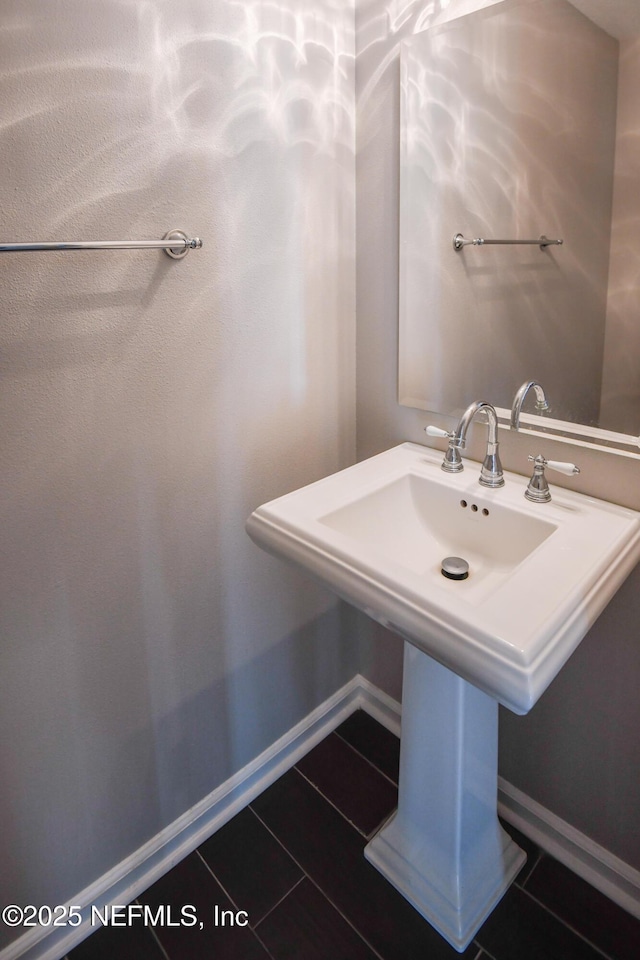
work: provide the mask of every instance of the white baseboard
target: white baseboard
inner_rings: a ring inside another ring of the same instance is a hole
[[[129,903],[186,856],[267,788],[357,709],[362,708],[394,734],[400,734],[401,705],[359,674],[259,756],[130,856],[76,895],[70,902],[81,906],[83,917],[90,918],[92,907]],[[499,777],[499,811],[502,816],[550,853],[635,916],[640,916],[640,874]],[[87,919],[83,926],[72,928],[33,928],[0,951],[0,960],[58,960],[94,930]]]
[[[358,684],[358,694],[359,698],[358,707],[363,709],[392,733],[399,738],[401,730],[401,715],[402,709],[401,704],[379,688],[375,686],[359,674],[355,679]]]

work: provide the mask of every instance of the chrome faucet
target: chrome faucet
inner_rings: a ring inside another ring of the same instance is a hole
[[[486,454],[483,463],[479,480],[482,485],[489,487],[499,487],[504,485],[503,471],[498,452],[499,444],[497,438],[498,420],[495,408],[490,404],[484,401],[476,401],[470,405],[463,414],[455,431],[449,434],[449,446],[442,464],[442,469],[447,472],[454,473],[462,471],[463,467],[460,451],[466,447],[466,436],[471,422],[478,413],[483,412],[487,415],[488,423],[488,438]]]
[[[536,411],[543,412],[550,409],[549,403],[547,402],[544,391],[540,383],[534,380],[532,380],[522,384],[516,394],[512,405],[510,427],[514,430],[518,431],[521,410],[529,390],[533,388],[536,394]]]

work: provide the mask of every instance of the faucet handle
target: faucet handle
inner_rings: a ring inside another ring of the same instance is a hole
[[[535,463],[540,459],[544,461],[543,466],[569,476],[580,474],[580,469],[574,463],[567,462],[548,460],[543,457],[539,458],[537,457],[529,456],[528,460]]]
[[[579,474],[581,470],[574,463],[548,460],[547,459],[546,464],[548,468],[569,476]]]
[[[534,463],[534,470],[524,495],[528,499],[533,502],[547,502],[551,500],[551,495],[545,473],[546,467],[569,476],[579,474],[580,470],[574,463],[548,460],[541,455],[528,457],[529,461]]]
[[[442,429],[432,425],[428,425],[425,429],[426,434],[432,437],[445,438],[450,441],[441,466],[442,470],[449,473],[458,473],[462,471],[464,467],[459,449],[455,442],[456,436],[455,431],[448,432]]]
[[[442,438],[452,439],[454,435],[454,431],[447,431],[433,425],[428,425],[425,429],[425,431],[428,436]]]

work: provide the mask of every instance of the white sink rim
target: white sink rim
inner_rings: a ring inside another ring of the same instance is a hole
[[[442,452],[416,444],[405,443],[257,508],[246,523],[249,534],[262,547],[301,566],[341,596],[518,714],[527,713],[553,679],[640,558],[640,513],[554,486],[552,502],[534,505],[523,497],[528,478],[505,471],[506,486],[493,491],[478,484],[479,464],[466,460],[464,472],[452,475],[441,472]],[[508,509],[514,517],[523,516],[554,525],[556,529],[480,600],[464,600],[470,581],[423,580],[415,571],[407,570],[375,550],[323,522],[327,515],[410,473],[451,490],[453,497],[497,510]]]

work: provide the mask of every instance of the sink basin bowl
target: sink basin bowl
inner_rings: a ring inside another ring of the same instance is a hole
[[[523,497],[528,478],[505,472],[506,486],[492,491],[478,485],[479,466],[469,461],[461,474],[445,474],[440,468],[442,453],[408,442],[256,509],[247,522],[248,533],[262,547],[305,568],[339,595],[405,638],[428,655],[518,714],[528,713],[640,558],[640,513],[555,487],[550,504],[532,504]],[[458,555],[469,563],[468,579],[449,580],[440,572],[443,558]]]
[[[556,528],[554,524],[538,516],[530,516],[525,510],[517,511],[481,495],[473,488],[456,496],[442,474],[407,472],[402,476],[319,518],[319,522],[362,546],[371,558],[374,552],[384,556],[389,562],[417,575],[423,583],[430,582],[435,589],[448,589],[441,572],[443,557],[456,556],[469,562],[470,576],[464,586],[448,587],[453,599],[460,598],[469,603],[478,603],[509,576]]]

